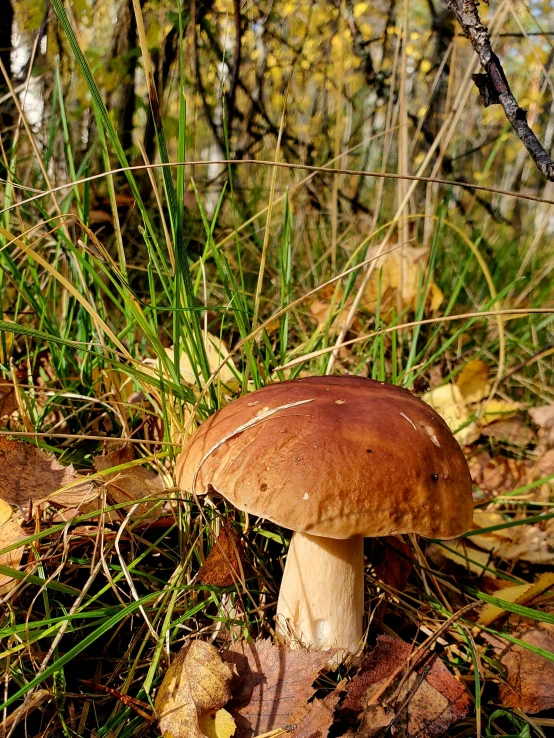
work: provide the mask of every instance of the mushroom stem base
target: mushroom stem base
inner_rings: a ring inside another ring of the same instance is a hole
[[[363,632],[364,598],[364,576],[363,537],[343,540],[325,538],[294,532],[288,554],[277,607],[277,637],[293,646],[303,646],[318,649],[335,648],[355,653],[359,647]]]

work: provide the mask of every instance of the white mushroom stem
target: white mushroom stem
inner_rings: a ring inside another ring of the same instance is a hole
[[[304,646],[316,649],[337,648],[354,654],[359,647],[363,632],[364,596],[363,537],[340,540],[314,536],[295,532],[291,540],[277,606],[277,637],[295,646]]]

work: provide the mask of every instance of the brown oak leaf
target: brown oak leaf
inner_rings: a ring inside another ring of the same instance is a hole
[[[267,639],[254,642],[239,642],[223,653],[224,660],[234,665],[238,675],[232,687],[233,700],[228,708],[233,715],[237,725],[236,738],[250,738],[290,724],[306,710],[303,720],[309,719],[306,704],[315,692],[313,682],[335,652],[308,651],[302,650],[294,651]],[[329,702],[324,706],[316,706],[320,713],[312,718],[315,723],[319,717],[319,728],[309,733],[307,722],[301,738],[310,738],[317,735],[325,738],[326,731],[322,726],[321,718],[324,707],[329,708]]]

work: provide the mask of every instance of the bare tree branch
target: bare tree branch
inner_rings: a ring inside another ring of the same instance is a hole
[[[499,59],[493,50],[487,28],[483,24],[479,16],[477,2],[473,0],[446,0],[447,4],[459,23],[464,33],[468,37],[486,73],[472,76],[480,92],[484,105],[501,104],[513,129],[528,151],[536,165],[548,180],[554,181],[554,163],[530,127],[527,122],[527,112],[519,106],[511,90]]]

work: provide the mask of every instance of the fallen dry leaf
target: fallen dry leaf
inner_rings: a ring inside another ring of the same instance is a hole
[[[519,645],[514,645],[501,657],[501,662],[506,670],[506,683],[500,684],[500,701],[504,706],[520,709],[527,713],[534,714],[554,707],[554,662]],[[541,628],[534,628],[528,630],[519,636],[524,642],[554,654],[554,636],[546,630]]]
[[[200,719],[205,727],[210,722],[203,717],[207,713],[216,714],[231,697],[230,685],[233,674],[231,667],[223,661],[216,648],[212,645],[195,639],[189,646],[184,646],[171,664],[162,682],[155,700],[155,708],[158,716],[160,730],[164,736],[175,738],[205,738],[200,726]],[[213,717],[214,729],[218,721],[217,716]],[[219,733],[216,738],[225,738],[224,733]]]
[[[206,738],[230,738],[234,735],[236,728],[234,720],[230,713],[224,709],[220,709],[216,711],[208,711],[199,715],[198,721],[200,730]]]
[[[534,478],[539,479],[544,478],[554,474],[554,448],[545,452],[538,460],[534,469]]]
[[[510,400],[498,399],[494,399],[488,400],[481,404],[480,409],[480,415],[479,422],[481,426],[503,420],[507,420],[523,410],[522,404]]]
[[[216,541],[210,553],[201,567],[197,575],[197,582],[220,587],[228,587],[240,581],[242,569],[241,558],[243,547],[240,537],[233,529],[229,520],[221,529]]]
[[[109,498],[115,503],[136,502],[147,498],[159,496],[165,489],[163,481],[159,475],[140,464],[103,477],[108,487]],[[107,454],[95,457],[94,462],[97,471],[105,471],[135,460],[135,451],[131,444],[125,444]],[[150,514],[154,517],[158,517],[159,505],[155,507],[156,499],[141,503],[134,513],[138,517]],[[120,517],[115,514],[114,519]]]
[[[493,418],[498,416],[494,413],[486,414],[480,419],[479,424],[482,435],[500,442],[514,446],[524,447],[533,442],[534,438],[534,434],[531,428],[526,424],[524,415],[518,414],[503,420],[496,420],[492,422]]]
[[[58,491],[71,484],[78,482],[79,478],[75,473],[72,466],[62,466],[53,455],[44,452],[32,445],[0,437],[0,497],[10,504],[18,506],[23,512],[27,512],[30,501],[35,505],[45,502],[61,507],[82,509],[85,504],[95,498],[96,494],[91,484],[84,482],[71,487],[63,492]]]
[[[456,384],[450,383],[439,386],[422,395],[422,399],[434,408],[443,418],[461,444],[476,441],[480,433],[495,439],[523,447],[535,439],[532,430],[526,425],[524,416],[520,414],[523,405],[508,400],[498,399],[484,399],[488,392],[488,384],[483,382],[484,378],[480,362],[476,360],[466,366],[467,374],[461,373]]]
[[[255,642],[239,642],[223,653],[224,660],[235,666],[238,677],[233,683],[233,701],[228,707],[237,724],[236,738],[249,738],[292,723],[294,716],[308,721],[309,707],[306,703],[314,694],[313,682],[332,656],[334,651],[320,651],[292,650],[266,639]],[[320,719],[327,713],[322,705],[316,705]],[[321,737],[325,738],[326,732],[322,730]]]
[[[548,572],[540,575],[536,582],[532,584],[527,583],[505,587],[496,592],[492,592],[493,596],[508,603],[513,603],[522,605],[526,605],[530,603],[538,596],[554,586],[554,573]],[[482,625],[490,625],[507,611],[503,608],[489,603],[486,603],[481,611],[477,622]]]
[[[519,525],[481,534],[471,535],[471,543],[491,553],[500,558],[511,560],[523,560],[533,563],[547,565],[554,563],[554,539],[550,530],[537,525]],[[489,513],[475,509],[474,514],[474,524],[479,527],[486,527],[507,523],[506,519],[498,513]]]
[[[471,433],[470,414],[461,392],[458,386],[454,384],[445,384],[430,391],[424,394],[421,399],[435,409],[441,416],[452,431],[456,433],[456,437],[459,442],[463,444],[469,437]]]
[[[554,405],[546,405],[529,409],[529,414],[532,420],[539,429],[539,438],[547,447],[554,447]]]
[[[205,347],[210,372],[214,372],[223,360],[230,356],[226,343],[208,332]],[[228,359],[219,372],[217,380],[227,388],[233,390],[240,386],[239,373],[232,359]],[[182,381],[193,388],[197,386],[195,373],[190,359],[184,351],[180,354],[179,367]],[[160,373],[160,364],[159,359],[148,359],[143,360],[143,370],[148,374],[158,377]],[[172,345],[165,350],[170,360],[174,360],[174,349]],[[200,367],[196,366],[196,370],[201,376]],[[167,377],[167,373],[164,368],[163,374]]]
[[[465,365],[456,380],[456,384],[463,398],[466,403],[477,403],[487,397],[490,391],[490,385],[488,379],[489,371],[487,366],[482,360],[472,360]]]
[[[0,499],[0,551],[27,537],[18,521],[14,516],[11,508],[9,504]],[[22,546],[5,553],[0,553],[0,565],[14,569],[18,569],[24,552],[24,547]],[[0,574],[0,596],[5,596],[18,583],[11,576]]]
[[[347,687],[347,696],[341,708],[361,716],[360,734],[365,736],[369,729],[374,729],[373,736],[384,736],[388,730],[390,735],[408,738],[432,738],[445,734],[449,727],[463,718],[469,710],[470,702],[466,691],[438,658],[424,671],[419,667],[405,678],[412,646],[401,640],[385,635],[378,637],[375,649],[363,661],[359,671]]]
[[[339,285],[332,284],[325,287],[319,290],[316,298],[309,302],[308,306],[308,310],[310,314],[315,320],[318,327],[322,327],[331,319],[331,327],[336,331],[340,330],[345,326],[354,297],[350,296],[346,299],[341,309],[339,310],[344,294],[343,288]],[[349,328],[352,332],[357,333],[361,330],[362,325],[358,316],[355,316]],[[331,310],[334,312],[331,317]]]
[[[18,408],[17,398],[15,392],[15,388],[13,382],[0,379],[0,418],[7,417],[14,413]]]
[[[295,730],[290,733],[291,738],[325,738],[327,735],[334,718],[335,709],[341,695],[339,691],[335,690],[323,699],[316,699],[309,703],[300,710],[292,714],[290,723],[296,725]]]
[[[468,459],[468,463],[472,480],[479,489],[488,496],[496,496],[503,493],[512,491],[528,482],[532,466],[531,462],[498,455],[493,457],[487,452],[483,452]]]
[[[425,281],[427,269],[426,263],[429,252],[428,248],[408,247],[404,249],[395,249],[376,258],[373,272],[365,288],[360,304],[360,309],[375,314],[380,296],[380,313],[383,317],[398,307],[414,312],[421,295],[420,271]],[[318,290],[317,297],[308,304],[308,311],[315,320],[318,326],[324,326],[330,319],[333,330],[341,330],[345,325],[354,300],[355,290],[344,301],[343,307],[339,309],[344,296],[344,291],[341,286],[333,284]],[[444,296],[437,284],[431,279],[425,308],[430,312],[435,312],[443,302]],[[349,326],[350,330],[355,333],[361,331],[362,325],[358,314]],[[380,247],[374,247],[368,250],[367,259],[377,255]]]
[[[401,309],[415,310],[421,295],[421,290],[420,273],[424,281],[427,273],[427,259],[429,251],[426,247],[408,247],[392,250],[377,258],[373,273],[365,289],[361,304],[368,311],[374,313],[377,307],[379,296],[379,288],[381,292],[381,314],[387,314],[393,307],[397,309],[399,301]],[[428,308],[432,313],[439,308],[445,298],[437,284],[431,279],[427,301]],[[378,255],[379,246],[368,249],[367,258]]]

